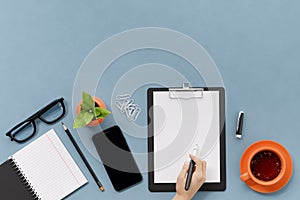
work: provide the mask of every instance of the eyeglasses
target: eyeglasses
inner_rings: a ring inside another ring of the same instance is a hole
[[[40,119],[42,121],[47,124],[53,124],[60,120],[64,116],[66,111],[64,103],[64,98],[60,98],[53,101],[38,111],[28,118],[22,122],[18,124],[9,131],[6,134],[6,136],[10,137],[11,141],[15,141],[19,143],[22,143],[28,140],[32,137],[33,137],[36,132],[36,119]]]

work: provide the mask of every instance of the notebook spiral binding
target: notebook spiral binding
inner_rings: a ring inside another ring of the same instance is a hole
[[[13,169],[14,171],[15,169],[16,173],[18,176],[20,180],[24,185],[27,190],[33,198],[35,200],[39,200],[41,199],[34,188],[33,187],[29,181],[26,176],[20,168],[16,161],[15,162],[14,158],[10,158],[10,165]]]

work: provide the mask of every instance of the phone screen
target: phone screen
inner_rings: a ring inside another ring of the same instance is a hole
[[[125,139],[120,128],[118,126],[114,126],[101,132],[93,136],[92,139],[95,146],[99,155],[108,175],[113,186],[116,191],[120,191],[136,184],[142,180],[141,174]]]

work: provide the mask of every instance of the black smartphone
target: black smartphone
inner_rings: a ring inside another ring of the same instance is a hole
[[[131,152],[124,136],[121,130],[118,126],[114,126],[107,129],[93,136],[92,139],[98,153],[105,168],[108,175],[113,186],[116,191],[121,191],[142,181],[142,176]]]

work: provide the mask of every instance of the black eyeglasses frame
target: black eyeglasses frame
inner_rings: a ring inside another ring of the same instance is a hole
[[[19,143],[22,143],[27,141],[33,137],[36,133],[36,119],[40,119],[43,122],[50,125],[53,124],[62,119],[66,112],[66,109],[64,103],[64,98],[61,97],[61,98],[55,100],[50,103],[26,119],[15,126],[10,130],[6,133],[6,136],[10,137],[11,141],[15,141]],[[60,103],[62,108],[62,112],[60,116],[59,116],[55,119],[51,121],[49,121],[42,117],[43,113],[44,114],[57,104],[58,103]],[[33,132],[31,135],[24,139],[20,140],[14,137],[19,133],[28,126],[31,124],[33,128]],[[19,128],[21,129],[14,133],[13,132],[18,129]]]

